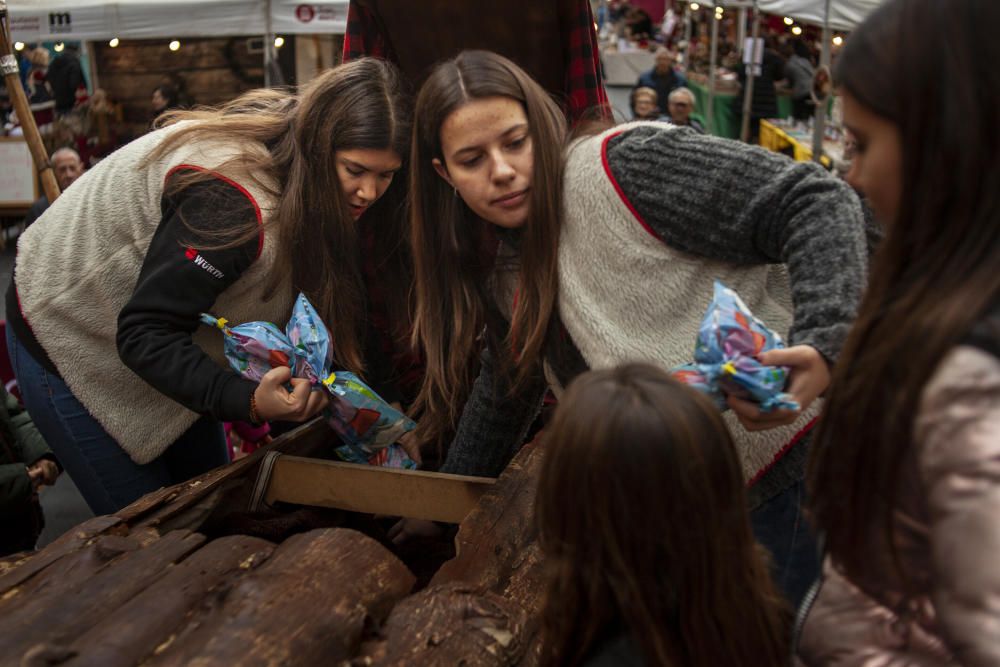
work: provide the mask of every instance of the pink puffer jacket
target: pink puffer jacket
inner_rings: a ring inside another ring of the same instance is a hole
[[[798,650],[799,664],[811,666],[845,666],[891,667],[955,664],[973,666],[1000,665],[1000,359],[977,348],[962,346],[948,354],[924,390],[915,427],[916,447],[901,484],[902,501],[894,522],[901,556],[917,590],[905,597],[886,563],[879,568],[877,554],[871,554],[883,576],[864,582],[848,580],[829,557],[824,563],[822,584],[804,623]]]

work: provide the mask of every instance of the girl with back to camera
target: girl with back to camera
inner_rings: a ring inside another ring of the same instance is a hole
[[[219,109],[181,112],[166,117],[166,126],[127,145],[81,177],[22,237],[7,302],[8,342],[22,395],[32,417],[95,513],[111,513],[161,486],[177,483],[227,462],[221,421],[304,421],[322,409],[326,399],[303,380],[291,380],[293,391],[286,391],[290,370],[276,367],[259,384],[238,377],[224,360],[220,333],[199,326],[199,312],[210,311],[235,323],[258,320],[286,323],[298,290],[306,294],[330,329],[338,367],[377,375],[373,360],[365,360],[366,310],[355,227],[360,224],[379,224],[392,244],[376,250],[385,269],[407,265],[398,242],[402,183],[395,183],[409,137],[408,108],[396,70],[384,62],[366,58],[329,70],[299,91],[255,90]],[[402,300],[408,280],[402,269],[393,273]]]
[[[1000,269],[1000,132],[996,123],[1000,102],[1000,44],[991,33],[1000,18],[1000,5],[990,0],[891,0],[871,15],[849,38],[838,60],[835,77],[844,101],[844,122],[858,140],[857,152],[847,179],[866,195],[887,235],[873,265],[872,280],[835,375],[810,467],[811,504],[817,528],[825,534],[824,580],[811,607],[805,604],[799,658],[807,665],[927,664],[1000,665]]]
[[[535,517],[546,568],[547,591],[542,620],[544,665],[670,665],[695,667],[780,665],[788,662],[791,613],[767,575],[766,557],[751,534],[740,463],[727,428],[712,402],[670,378],[664,370],[649,365],[636,364],[584,374],[572,382],[542,438],[545,454],[539,475]]]
[[[492,53],[470,51],[437,67],[420,91],[415,114],[411,220],[417,296],[415,334],[429,365],[419,402],[422,437],[430,439],[459,425],[442,471],[497,476],[520,444],[548,385],[557,391],[581,371],[645,359],[668,369],[691,360],[696,335],[716,277],[738,292],[757,315],[791,342],[791,348],[762,355],[764,363],[792,366],[789,389],[803,409],[763,414],[754,406],[734,398],[725,419],[733,431],[750,491],[757,538],[774,552],[779,578],[794,601],[805,591],[815,572],[815,554],[799,512],[806,435],[818,409],[813,400],[827,387],[828,365],[836,359],[865,282],[866,255],[864,225],[855,194],[816,165],[799,163],[765,150],[660,123],[630,123],[575,142],[567,151],[563,116],[542,89],[511,61]],[[481,249],[494,231],[502,239],[496,261],[483,261]],[[478,378],[469,372],[485,327],[485,349]],[[427,525],[405,520],[396,528],[402,537]]]

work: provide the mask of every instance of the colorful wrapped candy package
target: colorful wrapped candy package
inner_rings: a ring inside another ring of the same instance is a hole
[[[224,332],[224,352],[232,368],[243,377],[257,381],[272,368],[287,364],[295,377],[308,379],[314,386],[323,386],[332,395],[327,414],[328,422],[344,443],[335,451],[344,461],[394,468],[416,468],[415,464],[397,443],[398,438],[415,427],[414,422],[387,403],[353,373],[331,371],[333,353],[328,330],[306,297],[300,293],[296,301],[289,321],[284,332],[268,322],[252,322],[230,327],[225,319],[202,313],[201,321]]]
[[[799,406],[789,395],[783,392],[788,374],[788,368],[763,365],[756,359],[760,353],[786,347],[781,337],[758,320],[735,292],[716,280],[714,290],[714,297],[701,324],[694,352],[694,362],[674,368],[671,373],[676,379],[705,393],[724,411],[728,408],[725,398],[730,395],[759,404],[762,413],[782,409],[798,410]]]

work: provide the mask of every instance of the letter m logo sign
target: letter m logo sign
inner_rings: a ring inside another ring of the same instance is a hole
[[[53,12],[48,14],[50,33],[59,33],[72,32],[71,15],[69,12]]]

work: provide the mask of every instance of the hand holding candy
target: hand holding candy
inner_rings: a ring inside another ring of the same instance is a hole
[[[279,420],[297,422],[305,422],[326,408],[329,402],[329,395],[323,391],[312,391],[312,385],[309,380],[302,378],[292,378],[291,369],[287,366],[279,366],[272,369],[262,376],[259,384],[254,393],[257,416],[262,421]],[[285,386],[289,383],[293,389],[290,393]]]
[[[790,369],[787,392],[800,406],[799,410],[780,409],[767,412],[762,412],[757,404],[729,395],[726,402],[736,415],[743,426],[749,431],[758,431],[790,424],[824,392],[830,383],[830,371],[826,361],[815,349],[807,345],[801,345],[783,349],[776,349],[762,353],[757,357],[761,363],[770,366],[784,366]]]
[[[750,431],[771,428],[793,421],[804,407],[796,399],[804,399],[811,403],[825,388],[830,376],[822,358],[812,347],[800,346],[789,356],[779,335],[755,317],[735,292],[716,280],[713,299],[700,326],[694,354],[694,362],[674,368],[671,372],[676,379],[707,394],[723,410],[731,407]],[[789,372],[796,363],[803,378],[799,380],[800,397],[785,392]]]

